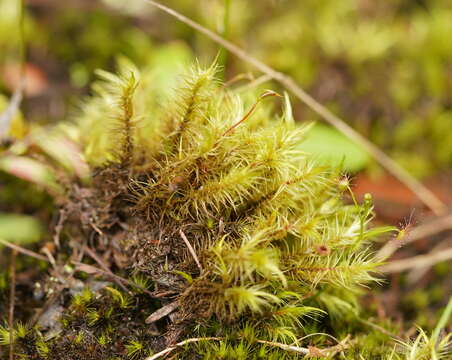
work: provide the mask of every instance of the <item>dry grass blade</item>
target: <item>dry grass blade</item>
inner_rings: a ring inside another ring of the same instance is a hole
[[[10,288],[9,311],[9,315],[8,320],[10,335],[11,340],[9,344],[9,360],[14,360],[14,317],[15,299],[16,277],[16,263],[17,251],[13,249],[11,253],[11,264],[10,269],[11,283]]]
[[[372,322],[361,318],[357,318],[358,321],[377,330],[391,338],[396,339],[400,341],[402,341],[404,340],[400,337],[390,332],[381,326],[376,324]]]
[[[401,242],[396,239],[388,242],[378,251],[377,256],[380,259],[385,259],[392,255],[399,248],[403,245],[407,245],[407,244],[428,236],[432,236],[433,235],[452,228],[452,214],[448,214],[448,215],[436,218],[430,221],[420,225],[411,230],[407,236]]]
[[[24,248],[15,244],[13,244],[2,239],[0,239],[0,244],[1,244],[14,250],[25,255],[32,257],[36,259],[44,261],[49,262],[48,258],[39,254],[35,252]]]
[[[163,11],[208,37],[232,53],[245,62],[250,64],[263,73],[269,76],[280,83],[294,94],[298,98],[326,121],[352,140],[359,144],[388,171],[403,183],[427,206],[437,215],[445,214],[446,209],[445,204],[431,191],[407,172],[375,145],[348,125],[341,119],[313,98],[307,93],[291,78],[282,73],[277,71],[255,58],[239,47],[219,35],[187,17],[172,9],[154,0],[142,0],[147,3]]]
[[[310,357],[320,357],[331,356],[338,352],[345,350],[348,346],[348,342],[350,338],[349,334],[346,338],[336,345],[329,348],[319,349],[315,347],[311,347],[311,346],[307,348],[290,345],[269,341],[259,340],[255,340],[259,343],[268,345],[280,348],[286,351],[294,352],[300,354]]]
[[[256,340],[257,343],[268,345],[280,348],[284,350],[294,352],[306,356],[316,356],[320,354],[323,356],[330,356],[336,353],[346,349],[348,347],[349,335],[337,345],[330,348],[322,349],[318,349],[313,347],[307,348],[299,347],[275,342],[260,340]],[[180,347],[184,346],[188,344],[203,341],[221,341],[226,339],[220,337],[208,337],[204,338],[191,338],[178,343],[173,346],[167,348],[158,353],[146,358],[145,360],[155,360],[163,357],[164,356]]]
[[[224,338],[216,337],[207,337],[205,338],[191,338],[178,343],[171,347],[169,347],[151,356],[146,358],[145,360],[154,360],[158,359],[175,350],[178,348],[190,343],[193,343],[203,341],[219,341],[224,340]]]
[[[128,289],[122,284],[123,283],[116,278],[115,278],[113,273],[94,251],[87,246],[84,246],[84,250],[93,260],[97,262],[100,267],[106,272],[112,276],[117,285],[124,291],[128,293]]]
[[[304,355],[309,355],[311,351],[310,350],[309,348],[305,348],[292,345],[290,345],[268,341],[262,340],[257,340],[257,342],[262,344],[269,345],[275,347],[281,348],[282,350],[289,351]]]
[[[405,259],[392,261],[380,267],[379,271],[386,273],[396,273],[411,269],[418,268],[429,267],[434,265],[439,262],[446,261],[452,259],[452,248],[440,251],[436,251],[425,255],[420,255],[412,257]]]
[[[407,285],[413,285],[419,282],[424,275],[430,270],[430,267],[415,267],[417,268],[410,269],[406,276],[406,281]],[[432,248],[430,252],[432,253],[436,253],[440,251],[446,250],[452,246],[452,236],[451,238],[445,239],[439,242]]]
[[[202,268],[199,260],[194,249],[188,240],[185,234],[181,229],[179,232],[181,237],[188,248],[190,253],[194,259],[200,271],[202,271]]]

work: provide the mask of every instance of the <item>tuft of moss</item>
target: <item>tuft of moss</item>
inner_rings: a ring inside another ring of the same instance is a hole
[[[100,295],[87,290],[73,297],[63,315],[63,333],[48,344],[35,343],[42,358],[105,358],[139,358],[190,337],[218,338],[178,348],[175,355],[182,359],[287,359],[300,357],[287,345],[308,346],[315,343],[309,354],[320,354],[318,349],[337,346],[329,337],[315,334],[342,335],[345,324],[353,322],[359,312],[357,298],[363,286],[376,280],[375,273],[378,263],[372,254],[372,240],[389,228],[370,228],[369,223],[373,217],[372,198],[368,196],[358,205],[351,192],[348,179],[337,169],[318,164],[312,156],[304,152],[302,142],[309,132],[309,124],[295,125],[288,96],[282,97],[283,113],[275,116],[268,98],[278,96],[275,92],[240,94],[225,88],[216,78],[217,67],[194,66],[171,96],[166,89],[155,89],[150,78],[141,77],[137,69],[123,60],[118,75],[99,71],[100,80],[93,87],[94,95],[84,103],[84,110],[73,123],[64,125],[64,130],[81,149],[81,157],[90,169],[90,177],[76,178],[77,171],[58,170],[65,193],[61,198],[64,229],[61,237],[63,244],[77,247],[87,243],[109,263],[137,281],[136,295],[130,295],[112,287],[105,288]],[[147,296],[148,302],[136,300]]]

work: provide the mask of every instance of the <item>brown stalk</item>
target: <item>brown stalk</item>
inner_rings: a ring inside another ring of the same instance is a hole
[[[115,274],[110,271],[106,271],[91,265],[76,261],[71,261],[72,264],[76,265],[78,271],[81,271],[89,273],[96,273],[103,276],[108,277],[116,281],[119,281],[132,287],[138,288],[153,298],[160,298],[154,294],[150,291],[143,287],[142,287],[135,283],[118,275]]]
[[[188,240],[185,234],[181,229],[179,232],[179,233],[184,242],[189,250],[189,251],[196,263],[200,271],[202,272],[202,267],[194,249]]]
[[[146,324],[150,324],[155,322],[170,314],[174,311],[179,307],[179,303],[178,301],[174,301],[161,307],[146,318],[145,322]]]
[[[101,268],[112,277],[117,284],[123,291],[128,292],[129,292],[127,288],[124,286],[122,282],[115,277],[115,275],[96,253],[90,248],[88,246],[84,246],[84,251],[95,261],[96,261]]]
[[[190,343],[192,343],[204,341],[220,341],[225,339],[221,337],[207,337],[205,338],[192,338],[185,340],[163,350],[158,353],[148,357],[144,360],[154,360],[158,359],[175,350],[178,348]]]
[[[378,268],[378,270],[384,273],[396,273],[411,269],[418,268],[429,267],[434,265],[439,262],[446,261],[452,259],[452,248],[447,248],[449,249],[439,251],[435,251],[424,255],[420,255],[400,260],[392,261]]]
[[[128,285],[138,288],[147,294],[154,298],[159,298],[155,294],[133,282],[115,274],[110,271],[106,271],[91,265],[76,261],[71,261],[71,263],[77,266],[79,271],[84,271],[90,273],[95,273],[109,277]],[[48,258],[37,253],[6,241],[0,238],[0,244],[8,247],[18,252],[42,261],[51,262]]]
[[[44,261],[49,262],[48,258],[39,254],[35,252],[24,248],[6,241],[0,238],[0,244],[1,244],[14,250],[18,252],[34,258],[40,260]]]
[[[10,337],[9,350],[9,360],[14,360],[14,316],[15,298],[16,276],[16,263],[17,251],[13,249],[11,252],[11,258],[10,273],[11,279],[10,290],[9,309],[9,313],[8,320]]]
[[[312,347],[305,348],[286,344],[262,340],[256,340],[257,343],[268,345],[282,349],[282,350],[294,352],[300,354],[304,356],[316,356],[321,354],[323,356],[330,356],[338,352],[345,350],[350,345],[348,344],[350,336],[349,335],[338,344],[329,348],[319,349]],[[175,350],[180,347],[184,346],[190,343],[194,343],[204,341],[222,341],[226,339],[223,337],[206,337],[204,338],[191,338],[180,342],[174,345],[163,350],[158,353],[148,357],[144,360],[155,360],[160,358]]]
[[[233,125],[222,134],[222,138],[234,131],[235,128],[245,121],[253,114],[257,107],[260,102],[264,99],[268,97],[273,96],[281,97],[282,96],[273,91],[269,90],[268,90],[263,93],[253,105],[249,111],[242,117],[243,118]]]
[[[363,147],[366,151],[388,171],[392,174],[406,186],[427,206],[437,215],[445,214],[446,209],[446,205],[430,190],[406,171],[374,144],[356,131],[306,92],[290,77],[282,73],[275,70],[259,60],[251,56],[245,51],[236,45],[221,36],[171,8],[153,0],[142,0],[147,3],[176,18],[183,23],[206,36],[232,53],[243,61],[250,64],[263,73],[277,81],[289,90],[299,99],[331,125],[352,140]]]

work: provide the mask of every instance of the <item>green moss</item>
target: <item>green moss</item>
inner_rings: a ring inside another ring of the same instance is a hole
[[[309,133],[309,126],[296,126],[292,118],[288,97],[284,98],[285,111],[279,116],[272,116],[266,98],[277,94],[267,92],[253,99],[252,93],[242,97],[221,87],[215,78],[215,66],[207,68],[195,67],[182,81],[182,85],[168,101],[165,109],[153,102],[152,81],[141,77],[134,67],[122,62],[119,76],[100,71],[102,80],[94,85],[95,95],[86,102],[85,110],[68,132],[80,145],[93,174],[79,192],[79,185],[69,190],[66,206],[73,214],[66,224],[68,237],[82,242],[88,232],[96,242],[100,233],[120,242],[108,244],[113,252],[118,245],[126,255],[125,264],[135,270],[137,282],[155,292],[165,294],[163,303],[153,302],[158,307],[177,300],[170,322],[165,317],[155,324],[161,335],[156,338],[169,344],[189,335],[223,337],[227,343],[198,345],[201,358],[210,358],[216,350],[228,358],[259,358],[268,346],[255,340],[273,341],[289,344],[306,335],[308,327],[323,331],[358,313],[356,298],[362,286],[375,279],[372,273],[378,264],[371,255],[372,238],[388,229],[370,229],[368,225],[373,216],[370,196],[363,204],[346,205],[341,199],[348,194],[349,187],[339,170],[319,164],[303,151],[302,141]],[[135,311],[132,297],[108,286],[109,306],[97,307],[97,298],[87,290],[73,298],[64,322],[66,331],[73,331],[75,322],[79,322],[78,343],[85,348],[87,344],[97,349],[114,342],[111,338],[116,309],[125,314]],[[141,339],[131,338],[124,346],[131,357],[148,350],[159,351],[162,346],[143,346]],[[268,356],[289,358],[296,356],[278,348],[269,350]],[[197,357],[189,349],[184,357]]]
[[[118,76],[100,71],[102,80],[94,85],[95,95],[86,101],[85,110],[74,123],[63,128],[80,146],[90,171],[90,177],[78,178],[73,171],[60,171],[66,191],[61,210],[72,215],[65,220],[63,245],[89,242],[96,252],[112,259],[135,283],[133,294],[108,286],[97,292],[86,288],[69,301],[62,315],[63,330],[55,339],[45,340],[38,330],[34,330],[34,338],[23,351],[33,349],[47,359],[131,359],[143,357],[187,338],[211,338],[175,349],[175,357],[183,359],[256,359],[263,358],[286,359],[299,358],[299,353],[286,347],[294,343],[315,357],[327,348],[330,358],[341,352],[336,343],[345,341],[347,354],[355,358],[365,356],[382,357],[391,353],[393,343],[376,330],[369,332],[357,318],[360,313],[357,299],[365,285],[376,280],[375,271],[378,265],[372,254],[373,238],[393,228],[373,228],[368,225],[373,217],[372,197],[366,195],[363,204],[343,201],[351,192],[348,181],[339,170],[319,164],[303,150],[303,139],[309,135],[309,125],[298,126],[293,122],[288,96],[284,97],[284,112],[273,116],[266,98],[277,95],[269,90],[259,96],[241,95],[225,90],[215,78],[216,66],[204,68],[197,66],[181,80],[182,85],[164,106],[153,101],[153,86],[134,68],[123,61]],[[350,333],[356,340],[344,340]]]

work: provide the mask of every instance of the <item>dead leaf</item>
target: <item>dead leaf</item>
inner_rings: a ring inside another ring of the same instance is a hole
[[[146,324],[150,324],[155,322],[168,315],[178,308],[180,306],[179,305],[178,301],[176,301],[165,305],[153,313],[145,320]]]

